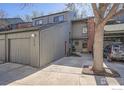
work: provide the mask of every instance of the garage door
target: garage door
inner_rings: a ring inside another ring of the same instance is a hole
[[[0,61],[5,61],[5,40],[4,39],[0,39]]]
[[[28,38],[24,39],[26,38],[22,39],[10,39],[9,42],[9,54],[10,52],[9,57],[10,62],[12,62],[24,64],[30,64],[30,39]]]

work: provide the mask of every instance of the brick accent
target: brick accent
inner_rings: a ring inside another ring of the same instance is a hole
[[[91,52],[93,51],[93,45],[94,39],[95,27],[94,18],[89,18],[87,22],[88,28],[88,42],[87,43],[88,51]]]
[[[16,27],[17,29],[22,28],[27,28],[32,26],[32,23],[30,22],[23,22],[25,23],[20,23],[16,24]]]

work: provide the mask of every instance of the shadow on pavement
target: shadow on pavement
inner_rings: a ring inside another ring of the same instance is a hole
[[[82,65],[91,64],[91,60],[92,60],[91,54],[82,54],[82,57],[74,57],[72,56],[63,58],[51,64],[58,65],[66,66],[73,67],[81,68],[84,66]]]
[[[12,82],[17,80],[22,79],[38,71],[38,70],[39,69],[28,66],[19,64],[11,63],[3,63],[5,64],[0,64],[0,85],[6,85]]]

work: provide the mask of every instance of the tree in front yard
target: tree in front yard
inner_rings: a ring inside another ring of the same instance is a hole
[[[124,4],[114,3],[99,3],[101,4],[92,3],[93,12],[95,17],[95,30],[94,43],[93,47],[94,55],[94,60],[92,68],[92,70],[99,73],[100,72],[105,72],[105,70],[103,64],[103,50],[104,34],[104,27],[108,20],[112,19],[112,18],[117,16],[123,13],[124,11]]]

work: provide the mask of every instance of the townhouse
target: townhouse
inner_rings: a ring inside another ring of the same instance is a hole
[[[22,64],[24,64],[36,67],[41,67],[51,62],[61,58],[62,57],[67,56],[69,52],[69,34],[71,31],[71,21],[73,17],[73,13],[69,11],[65,11],[63,12],[57,13],[39,17],[37,18],[33,18],[33,27],[23,28],[14,29],[6,31],[1,31],[0,34],[0,63],[11,62]]]
[[[81,19],[75,19],[74,17],[74,13],[71,11],[62,11],[64,12],[60,12],[34,18],[32,19],[32,23],[18,22],[15,25],[13,25],[17,27],[11,29],[7,29],[1,30],[0,35],[0,63],[11,62],[17,63],[24,64],[36,67],[41,67],[51,62],[59,59],[65,56],[67,56],[74,52],[88,53],[92,52],[93,48],[94,37],[95,29],[94,17],[89,17]],[[124,25],[123,23],[115,24],[110,24],[111,22],[110,20],[107,25],[105,27],[105,34],[104,45],[106,45],[110,43],[110,42],[114,42],[119,41],[124,42]],[[8,24],[12,27],[14,26],[10,24]]]

